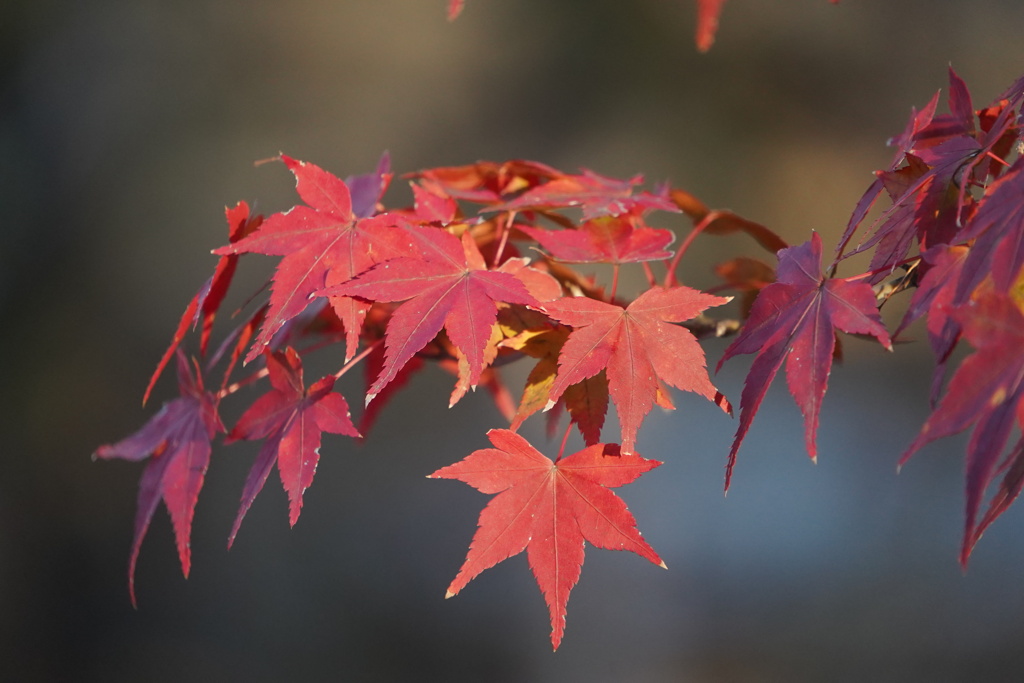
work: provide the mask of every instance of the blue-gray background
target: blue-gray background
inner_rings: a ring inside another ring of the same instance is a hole
[[[486,444],[484,431],[503,424],[484,394],[445,409],[451,378],[431,370],[390,407],[366,446],[329,436],[300,522],[288,530],[285,495],[272,477],[229,553],[223,548],[254,448],[217,448],[196,512],[191,579],[181,579],[166,513],[159,510],[142,550],[138,573],[139,611],[128,605],[125,576],[140,465],[89,461],[91,450],[135,430],[152,411],[139,409],[140,393],[186,302],[214,265],[208,250],[224,242],[223,206],[245,198],[267,213],[293,205],[293,183],[282,166],[251,163],[283,151],[345,175],[370,170],[388,148],[398,172],[486,159],[526,158],[624,176],[640,171],[771,226],[794,244],[819,229],[830,249],[863,188],[892,155],[883,142],[942,86],[951,62],[984,105],[1024,71],[1019,39],[1024,10],[1017,0],[827,3],[823,0],[731,0],[713,52],[699,56],[692,47],[693,3],[686,0],[469,0],[463,17],[448,25],[443,0],[336,1],[7,0],[0,7],[0,314],[2,466],[0,473],[0,677],[9,680],[147,680],[788,681],[1018,680],[1024,660],[1024,522],[1014,509],[985,536],[965,577],[955,561],[962,524],[962,438],[926,448],[898,478],[894,462],[924,420],[931,361],[924,343],[904,344],[892,355],[853,339],[826,396],[817,467],[804,456],[801,419],[779,379],[748,438],[729,498],[721,495],[722,468],[735,424],[702,400],[680,395],[676,414],[653,413],[641,432],[640,451],[667,464],[621,492],[669,572],[628,554],[591,551],[570,603],[567,636],[557,655],[550,652],[546,609],[521,556],[487,572],[451,601],[441,597],[460,564],[485,497],[460,483],[426,481],[424,475]],[[710,286],[712,263],[751,244],[740,237],[702,243],[684,263],[688,284]],[[726,366],[715,381],[737,403],[748,358]],[[260,280],[271,260],[253,257],[242,276],[243,289]],[[157,402],[176,393],[167,380],[158,387]],[[708,357],[715,363],[724,345],[711,342]],[[357,383],[345,384],[352,403],[359,404]]]

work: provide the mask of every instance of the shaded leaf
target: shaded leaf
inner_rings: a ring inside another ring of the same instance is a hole
[[[966,470],[966,517],[960,561],[966,565],[971,549],[979,534],[976,524],[978,511],[986,490],[997,474],[996,466],[1015,423],[1024,424],[1024,353],[1024,315],[1011,298],[1004,294],[989,292],[977,299],[953,309],[950,314],[962,327],[964,336],[976,350],[960,364],[939,404],[924,424],[918,436],[900,458],[901,467],[920,448],[937,439],[959,433],[974,424],[974,430],[968,444]],[[996,508],[998,515],[1009,502]],[[984,521],[987,527],[993,517]],[[1017,485],[1011,482],[1010,491]]]
[[[707,234],[728,235],[737,232],[742,232],[748,235],[764,248],[773,254],[789,245],[781,237],[765,226],[742,217],[728,210],[712,210],[693,195],[680,189],[674,188],[669,191],[669,198],[696,224],[700,224],[711,216],[711,220],[703,229]]]
[[[164,501],[172,520],[179,558],[184,576],[188,578],[190,567],[190,536],[195,507],[210,459],[211,441],[216,433],[225,431],[218,415],[216,398],[204,389],[201,375],[193,376],[183,353],[176,354],[180,397],[169,402],[137,432],[119,442],[99,447],[93,456],[105,459],[117,458],[138,461],[149,458],[140,481],[133,540],[129,564],[129,588],[132,604],[136,604],[134,574],[141,545],[160,500]]]
[[[1004,175],[989,186],[979,208],[966,227],[962,240],[975,240],[965,261],[956,288],[955,304],[963,304],[986,277],[991,276],[996,289],[1003,292],[1007,291],[1024,265],[1024,157],[1020,157]]]
[[[978,525],[970,541],[971,545],[968,552],[972,550],[990,524],[996,519],[1018,498],[1024,484],[1024,439],[1020,439],[1008,455],[1000,469],[1005,471],[1004,477],[990,503],[988,510]]]
[[[767,390],[780,367],[785,361],[789,388],[805,418],[805,440],[809,456],[813,459],[817,457],[816,438],[820,408],[831,369],[837,329],[856,334],[871,334],[891,351],[891,342],[875,306],[875,295],[865,282],[826,278],[821,272],[821,238],[814,232],[811,241],[780,251],[776,282],[764,288],[755,301],[748,320],[738,337],[727,349],[718,365],[739,354],[757,353],[746,379],[741,397],[740,421],[727,464],[726,485],[728,489],[737,453]]]

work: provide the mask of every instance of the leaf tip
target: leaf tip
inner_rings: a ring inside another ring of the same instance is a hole
[[[733,407],[731,403],[723,393],[717,390],[713,400],[715,404],[719,406],[720,409],[731,417],[734,415]]]

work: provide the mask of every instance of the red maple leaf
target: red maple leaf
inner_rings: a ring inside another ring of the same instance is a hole
[[[481,513],[467,557],[447,591],[446,597],[454,596],[481,572],[525,550],[533,573],[548,606],[552,628],[551,641],[556,650],[564,634],[566,607],[569,595],[578,580],[584,559],[584,540],[599,548],[631,551],[662,567],[666,565],[636,529],[636,521],[620,498],[607,489],[626,485],[662,463],[635,455],[621,454],[616,444],[597,444],[554,462],[536,450],[524,438],[509,430],[492,429],[487,434],[494,447],[475,451],[458,463],[439,469],[428,477],[460,480],[486,494],[497,494]]]
[[[190,327],[195,328],[202,319],[200,352],[205,355],[216,314],[227,292],[237,266],[238,255],[220,256],[213,274],[191,301],[182,316],[171,343],[158,364],[144,393],[143,404],[147,402],[153,388],[175,351],[181,343]],[[225,212],[229,230],[229,241],[233,243],[238,241],[254,231],[261,225],[263,219],[261,215],[250,215],[248,205],[244,202],[240,202],[233,208],[226,208]]]
[[[564,298],[544,305],[549,316],[574,328],[560,353],[558,375],[550,391],[549,409],[569,387],[606,369],[611,397],[616,406],[622,431],[622,451],[633,453],[637,429],[658,398],[659,380],[681,389],[694,392],[717,403],[728,412],[732,408],[712,384],[707,374],[704,353],[693,334],[681,326],[671,324],[689,320],[707,308],[727,303],[729,299],[706,294],[684,286],[669,289],[654,287],[642,294],[626,308],[584,297]]]
[[[1001,494],[1009,500],[994,501],[994,512],[987,515],[980,528],[976,528],[977,514],[986,490],[998,473],[1007,469],[1019,458],[1019,447],[1015,448],[997,469],[997,463],[1015,423],[1024,426],[1024,339],[1024,315],[1013,299],[1003,293],[987,292],[976,300],[955,308],[949,314],[961,325],[964,335],[976,351],[961,363],[937,407],[924,424],[919,435],[901,457],[901,466],[921,447],[939,438],[956,434],[975,424],[967,450],[966,479],[966,518],[960,560],[965,566],[972,548],[983,530],[1012,500],[1020,490],[1019,473],[1009,476]]]
[[[218,415],[216,398],[204,389],[201,375],[193,376],[183,353],[177,353],[178,382],[181,396],[167,403],[137,432],[119,442],[99,447],[93,456],[106,459],[117,458],[137,461],[150,457],[140,481],[133,540],[129,565],[129,588],[132,604],[136,604],[134,585],[134,573],[141,544],[160,500],[164,500],[172,520],[182,571],[187,579],[190,568],[190,535],[195,506],[210,459],[212,437],[225,430]]]
[[[1003,461],[995,474],[1005,472],[1003,479],[999,486],[997,491],[990,501],[989,507],[984,516],[977,526],[971,540],[972,547],[980,539],[987,527],[1005,511],[1019,496],[1024,485],[1024,438],[1021,438]]]
[[[380,202],[390,183],[392,176],[390,168],[390,155],[386,150],[379,159],[377,169],[369,173],[345,177],[345,184],[350,191],[352,213],[358,218],[369,218],[378,212]]]
[[[939,394],[947,362],[960,337],[961,331],[958,323],[948,315],[949,308],[953,303],[956,289],[964,263],[969,255],[969,249],[965,246],[938,245],[921,254],[922,262],[927,269],[920,280],[903,318],[893,337],[898,337],[907,326],[925,314],[928,339],[938,362],[933,377],[931,394],[933,406]]]
[[[986,184],[988,178],[999,176],[1005,163],[1000,155],[1008,154],[1015,135],[1015,109],[1005,101],[983,111],[982,126],[976,129],[970,96],[964,83],[951,68],[949,107],[953,114],[920,119],[916,115],[898,142],[908,164],[902,168],[878,172],[879,179],[862,198],[841,241],[843,247],[865,215],[878,193],[879,183],[885,184],[894,204],[880,216],[872,236],[845,256],[849,257],[878,245],[869,267],[877,272],[871,282],[881,281],[903,260],[915,235],[923,250],[939,244],[947,244],[972,238],[977,235],[965,236],[960,227],[977,207],[968,191],[971,186]],[[935,107],[931,103],[924,112],[933,112]]]
[[[301,512],[303,492],[311,485],[319,459],[322,432],[359,437],[352,423],[347,403],[342,395],[333,391],[335,376],[323,377],[307,389],[304,384],[301,358],[290,346],[283,352],[265,352],[270,381],[273,388],[253,403],[230,432],[225,441],[266,439],[245,483],[240,509],[227,542],[230,547],[245,515],[276,462],[290,505],[289,521],[293,527]]]
[[[832,364],[836,328],[849,333],[873,335],[890,351],[891,341],[876,308],[874,293],[869,285],[860,281],[827,278],[821,272],[821,238],[814,232],[810,241],[801,245],[780,250],[776,282],[765,287],[754,302],[749,318],[738,337],[727,349],[718,365],[738,354],[756,353],[741,396],[741,412],[738,429],[729,455],[725,485],[728,489],[737,452],[777,371],[785,361],[789,388],[805,419],[805,440],[809,456],[813,459],[817,457],[816,438],[820,409]]]
[[[453,167],[439,167],[421,171],[410,176],[418,179],[427,189],[436,194],[486,204],[497,203],[508,197],[563,175],[561,171],[541,163],[521,160],[512,160],[499,164],[495,162],[482,161],[469,165]]]
[[[367,404],[394,378],[408,360],[434,338],[443,326],[452,342],[464,355],[470,367],[469,384],[475,387],[485,364],[484,354],[497,314],[496,302],[530,305],[539,305],[521,280],[509,273],[489,271],[471,235],[467,231],[461,240],[440,229],[410,226],[405,231],[415,243],[414,249],[421,257],[400,257],[381,264],[348,282],[323,290],[321,294],[331,297],[359,297],[367,300],[388,302],[405,301],[392,312],[385,335],[386,359],[380,375],[366,395]]]
[[[364,218],[354,212],[351,193],[345,182],[315,165],[283,156],[282,160],[295,176],[297,192],[308,206],[296,206],[289,211],[268,216],[259,230],[238,242],[215,250],[216,255],[255,253],[283,256],[274,274],[268,313],[255,343],[246,356],[246,363],[254,360],[271,341],[278,330],[288,321],[303,312],[310,303],[310,295],[328,286],[346,281],[380,261],[402,254],[404,232],[393,228],[400,219],[390,213]],[[368,306],[365,301],[338,296],[331,301],[345,328],[347,339],[346,360],[354,355]]]
[[[1004,175],[989,186],[977,211],[967,225],[961,240],[975,240],[966,258],[953,302],[959,304],[965,302],[986,277],[991,276],[995,288],[999,291],[1007,291],[1018,276],[1024,263],[1024,201],[1020,201],[1024,193],[1024,157],[1020,157]]]
[[[449,21],[455,20],[460,14],[464,7],[465,0],[449,0],[447,11],[447,17]]]
[[[643,182],[643,177],[638,175],[628,180],[621,180],[600,175],[584,168],[579,175],[562,175],[529,190],[507,203],[489,207],[487,211],[516,211],[528,209],[556,209],[572,207],[581,207],[584,220],[608,215],[615,216],[636,211],[657,209],[665,211],[676,212],[681,211],[668,197],[647,192],[633,193],[633,188]]]
[[[675,234],[671,230],[651,228],[643,224],[639,216],[634,215],[606,216],[586,221],[578,229],[553,231],[523,226],[516,227],[534,239],[556,259],[571,263],[605,263],[614,264],[631,263],[672,258],[672,252],[664,250],[674,240]]]
[[[697,27],[695,40],[697,48],[700,52],[707,52],[713,45],[718,26],[719,17],[726,0],[697,0]]]

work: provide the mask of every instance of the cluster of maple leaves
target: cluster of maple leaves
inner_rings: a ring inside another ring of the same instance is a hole
[[[429,475],[462,481],[494,497],[482,512],[465,561],[447,592],[453,596],[480,572],[524,550],[549,608],[554,648],[563,640],[567,599],[581,572],[585,541],[599,548],[630,550],[663,567],[622,500],[611,491],[661,464],[635,453],[639,430],[654,405],[673,409],[672,387],[697,394],[733,412],[708,375],[699,337],[737,335],[717,365],[741,354],[755,354],[740,399],[739,422],[725,471],[727,489],[738,452],[771,383],[784,364],[791,394],[804,415],[807,453],[815,459],[819,415],[840,332],[873,337],[887,349],[911,322],[923,317],[937,363],[932,414],[899,463],[931,441],[976,426],[967,448],[966,517],[961,560],[1024,487],[1024,439],[1006,450],[1011,433],[1024,422],[1024,157],[1020,156],[1024,77],[984,109],[975,109],[965,85],[951,69],[947,114],[937,114],[938,93],[891,142],[896,154],[857,204],[846,230],[826,265],[820,236],[789,247],[772,230],[727,211],[711,210],[690,194],[667,186],[641,191],[642,178],[612,179],[586,170],[573,175],[530,160],[428,169],[410,176],[412,206],[388,209],[382,202],[393,176],[387,154],[374,172],[343,180],[310,163],[279,157],[294,176],[301,205],[265,218],[251,213],[244,201],[226,211],[229,233],[212,276],[190,302],[145,392],[145,399],[174,358],[181,397],[169,401],[137,433],[95,451],[98,458],[149,459],[141,476],[128,582],[133,603],[135,567],[143,537],[162,499],[170,512],[183,572],[188,576],[193,513],[216,438],[262,442],[227,542],[230,547],[251,504],[276,466],[289,500],[289,522],[295,525],[317,466],[322,433],[364,437],[387,400],[429,362],[436,362],[456,378],[449,406],[483,385],[509,423],[488,433],[491,445]],[[731,300],[678,283],[679,260],[699,235],[745,232],[776,257],[775,263],[740,256],[716,267],[727,288],[743,296],[734,318],[707,313]],[[243,253],[278,257],[266,301],[234,317],[223,343],[210,350],[214,323]],[[563,458],[568,430],[553,461],[517,433],[526,419],[545,412],[550,436],[565,414],[584,439],[585,448]],[[368,370],[364,406],[357,427],[335,382],[360,362]],[[267,377],[269,385],[229,430],[220,419],[220,403]],[[306,384],[302,356],[325,348],[341,360],[337,372]],[[694,225],[680,247],[671,249],[676,232],[648,224],[656,212],[685,213]],[[904,290],[913,290],[901,324],[890,335],[878,308]],[[501,367],[517,359],[534,364],[518,399],[502,381]],[[622,268],[637,268],[648,284],[636,297],[624,298],[618,287]],[[870,251],[870,270],[840,279],[837,269],[851,256]],[[949,358],[962,337],[973,347],[943,391]],[[610,402],[621,426],[615,443],[601,440]],[[571,264],[605,264],[610,274],[604,283]],[[699,4],[712,29],[722,0]],[[984,516],[980,511],[987,489],[1002,478]],[[188,336],[196,337],[192,356],[181,347]]]

